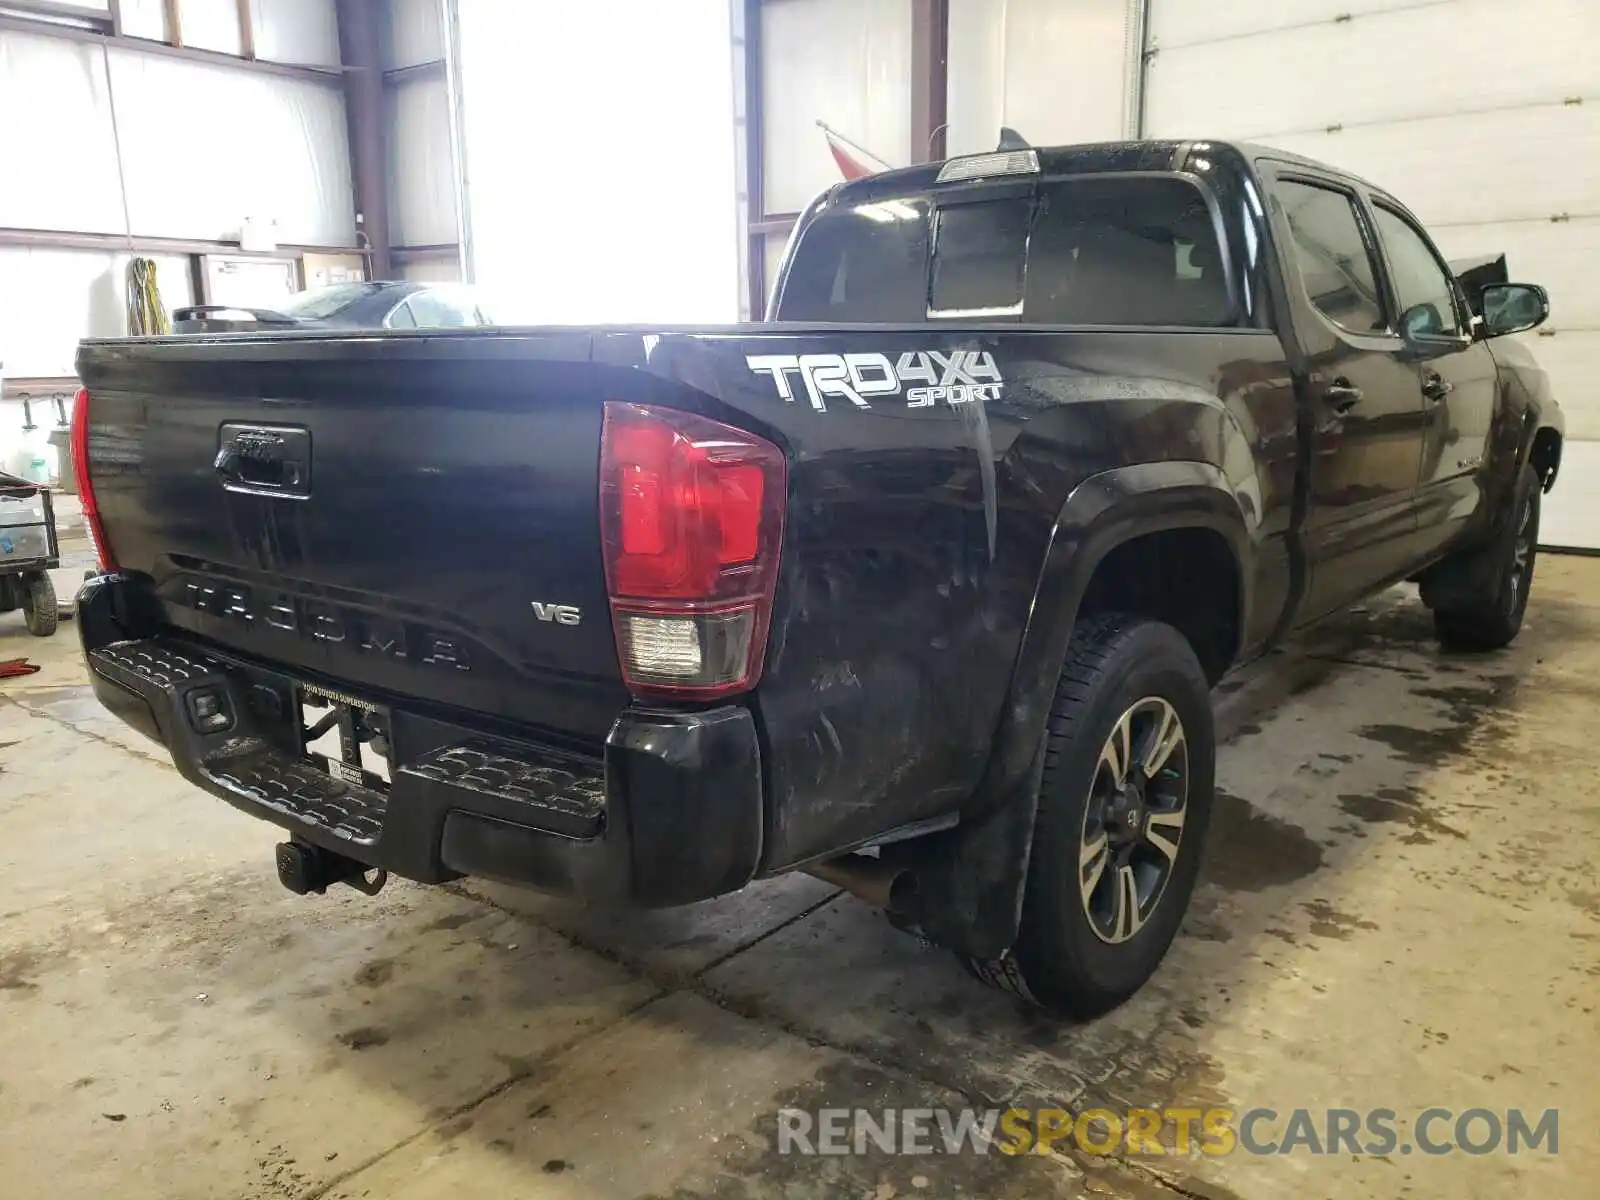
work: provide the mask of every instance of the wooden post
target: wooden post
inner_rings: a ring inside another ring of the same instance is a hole
[[[256,52],[253,23],[252,0],[237,0],[237,13],[240,35],[241,57],[252,60],[256,59]]]

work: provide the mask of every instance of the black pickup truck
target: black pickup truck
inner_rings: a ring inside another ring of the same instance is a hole
[[[979,976],[1067,1014],[1103,1012],[1141,986],[1174,938],[1195,881],[1213,790],[1212,684],[1295,629],[1398,580],[1417,580],[1446,644],[1492,650],[1516,636],[1532,576],[1540,493],[1555,481],[1564,429],[1545,376],[1511,334],[1545,319],[1544,292],[1504,281],[1463,286],[1406,208],[1378,187],[1312,162],[1246,144],[1146,142],[997,152],[896,171],[832,188],[798,222],[765,323],[702,329],[570,328],[229,334],[85,342],[72,440],[84,504],[104,570],[81,590],[79,629],[98,696],[165,747],[194,784],[288,831],[277,866],[295,891],[484,875],[599,903],[676,906],[802,869],[883,905],[895,923],[954,950]]]

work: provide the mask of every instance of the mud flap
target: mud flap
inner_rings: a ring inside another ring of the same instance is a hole
[[[915,889],[908,911],[891,914],[896,924],[941,946],[980,961],[998,959],[1015,941],[1020,922],[1045,756],[1043,738],[1035,759],[1013,792],[983,814],[925,838],[884,846],[881,852],[886,861],[903,864],[912,873]]]

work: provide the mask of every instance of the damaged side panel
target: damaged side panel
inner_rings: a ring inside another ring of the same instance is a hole
[[[1057,611],[1035,612],[1041,573],[1066,498],[1088,477],[1138,461],[1204,463],[1240,497],[1253,541],[1282,542],[1287,532],[1293,473],[1294,396],[1276,339],[1264,331],[1189,332],[1182,339],[1129,331],[933,331],[858,327],[723,340],[664,335],[647,368],[718,398],[717,411],[770,434],[791,452],[790,501],[780,582],[764,678],[755,700],[764,735],[768,792],[765,872],[778,871],[904,829],[994,804],[1022,782],[1033,746],[1000,765],[991,756],[1025,664],[1017,661],[1029,625],[1069,627],[1076,598],[1063,598]]]

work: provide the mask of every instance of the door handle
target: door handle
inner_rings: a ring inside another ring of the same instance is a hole
[[[1325,398],[1336,413],[1343,414],[1348,412],[1363,399],[1363,391],[1342,376],[1333,380],[1325,389]]]
[[[308,431],[300,427],[247,425],[227,422],[219,429],[219,445],[212,466],[226,489],[303,498],[310,493],[310,440]]]
[[[1425,373],[1421,387],[1422,394],[1428,399],[1435,402],[1442,401],[1444,397],[1454,390],[1454,384],[1447,381],[1436,372],[1430,372]]]

